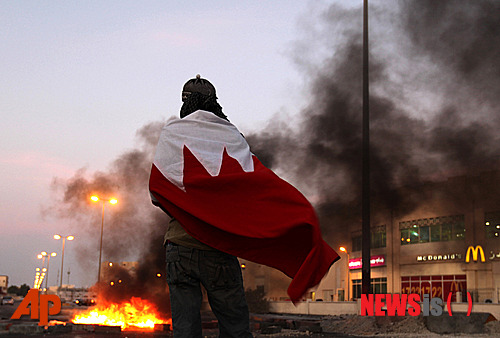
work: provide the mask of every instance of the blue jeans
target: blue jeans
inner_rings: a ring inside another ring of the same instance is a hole
[[[166,257],[167,281],[169,285],[174,338],[193,338],[202,337],[201,316],[200,312],[202,300],[201,283],[206,289],[210,306],[218,321],[220,337],[229,337],[240,338],[253,337],[249,328],[249,313],[244,292],[241,269],[237,258],[219,251],[208,251],[189,248],[169,243],[166,250]]]

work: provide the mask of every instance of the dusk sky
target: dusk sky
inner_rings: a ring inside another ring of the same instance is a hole
[[[42,263],[35,256],[42,251],[57,252],[58,256],[50,261],[50,284],[55,285],[60,264],[61,242],[52,238],[55,233],[77,236],[75,240],[66,244],[64,284],[67,280],[67,268],[71,269],[70,284],[92,286],[95,273],[85,272],[75,261],[72,249],[83,241],[98,241],[100,207],[95,206],[96,238],[81,237],[76,228],[67,226],[68,221],[43,212],[57,198],[51,188],[54,178],[67,179],[83,168],[90,172],[104,170],[117,155],[134,146],[136,131],[145,124],[177,115],[181,105],[180,96],[182,84],[199,73],[216,85],[219,100],[229,118],[245,133],[265,124],[272,114],[282,112],[292,115],[299,109],[303,86],[300,72],[292,57],[291,51],[312,8],[325,8],[325,3],[315,2],[314,7],[306,1],[188,1],[15,1],[1,0],[0,5],[0,42],[2,49],[0,56],[0,108],[2,118],[0,179],[2,188],[0,203],[1,242],[0,247],[0,275],[9,275],[9,285],[32,284],[36,267]]]
[[[361,64],[362,0],[306,1],[302,0],[246,1],[19,1],[0,0],[0,110],[2,118],[0,165],[0,275],[9,275],[9,285],[33,284],[35,268],[42,264],[36,257],[42,250],[59,254],[50,261],[49,285],[56,285],[61,262],[61,241],[53,240],[53,234],[74,235],[76,240],[65,244],[64,281],[77,286],[92,286],[96,281],[101,208],[76,191],[65,194],[64,188],[77,188],[77,179],[94,187],[100,176],[112,179],[123,153],[151,157],[154,133],[146,136],[137,131],[153,130],[180,110],[182,84],[199,73],[214,84],[224,113],[248,138],[262,142],[256,146],[279,164],[271,168],[294,184],[314,203],[319,200],[343,203],[356,198],[358,179],[356,150],[361,128]],[[498,31],[498,1],[374,0],[370,2],[370,87],[373,137],[371,141],[384,173],[376,183],[386,187],[428,179],[441,179],[473,170],[497,169],[499,136]],[[108,206],[105,215],[104,260],[135,260],[134,236],[141,232],[142,212],[151,213],[147,181],[128,186],[126,174],[117,180],[128,194],[116,207]],[[113,220],[122,233],[121,239],[110,236]],[[121,168],[129,170],[151,168],[148,160],[139,165]]]

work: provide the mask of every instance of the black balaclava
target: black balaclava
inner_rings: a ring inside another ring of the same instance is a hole
[[[208,80],[204,79],[203,80],[199,74],[193,79],[188,80],[183,88],[182,97],[183,104],[180,111],[180,117],[183,118],[198,110],[203,110],[211,112],[217,116],[226,120],[229,121],[226,115],[222,111],[222,107],[217,102],[216,92],[215,88]]]

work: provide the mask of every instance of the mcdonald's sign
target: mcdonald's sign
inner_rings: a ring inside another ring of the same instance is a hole
[[[467,250],[466,255],[465,262],[469,263],[470,261],[470,256],[472,252],[472,259],[473,261],[477,261],[478,259],[478,253],[480,254],[481,262],[485,262],[485,257],[483,248],[479,245],[478,245],[474,248],[473,246],[469,246]]]

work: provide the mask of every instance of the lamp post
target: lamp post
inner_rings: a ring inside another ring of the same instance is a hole
[[[41,278],[40,275],[41,275],[40,271],[41,269],[37,267],[35,270],[35,276],[33,289],[34,288],[38,289],[39,288],[38,285],[39,279]]]
[[[57,240],[62,239],[62,248],[61,267],[60,280],[59,289],[62,289],[63,271],[64,256],[65,248],[65,242],[66,238],[69,242],[70,241],[74,239],[74,236],[71,235],[67,236],[64,237],[58,234],[57,234],[52,237]]]
[[[100,282],[101,274],[101,268],[102,248],[103,234],[104,216],[105,202],[108,202],[113,205],[118,203],[117,199],[113,198],[107,199],[101,199],[98,196],[94,195],[89,198],[94,202],[99,202],[97,201],[101,200],[102,204],[102,212],[101,223],[100,242],[99,255],[98,276],[98,283]]]
[[[49,267],[50,261],[50,257],[54,257],[58,254],[54,252],[53,252],[49,254],[47,252],[43,251],[38,255],[37,256],[38,259],[42,259],[42,272],[44,269],[46,270],[45,277],[45,288],[47,291],[48,287]],[[43,268],[45,257],[47,257],[47,268]],[[43,278],[43,273],[42,276]]]
[[[346,269],[347,277],[347,301],[349,301],[350,297],[350,285],[349,268],[349,254],[346,248],[342,246],[338,249],[341,251],[346,253],[347,257],[347,271]]]
[[[41,275],[38,271],[37,273],[39,273],[35,289],[40,289],[46,274],[46,268],[42,268],[41,271]]]
[[[43,251],[41,253],[37,255],[37,258],[42,260],[42,265],[41,270],[42,272],[39,276],[38,284],[37,288],[40,289],[40,287],[41,287],[46,274],[47,269],[45,267],[45,259],[47,256],[47,252]]]
[[[42,259],[42,268],[44,268],[45,257],[47,256],[47,252],[43,251],[41,253],[37,255],[37,256],[38,259]]]
[[[49,271],[50,257],[54,257],[58,255],[57,254],[56,252],[53,252],[49,255],[47,255],[47,277],[45,285],[46,292],[48,292],[48,287],[49,275]]]

